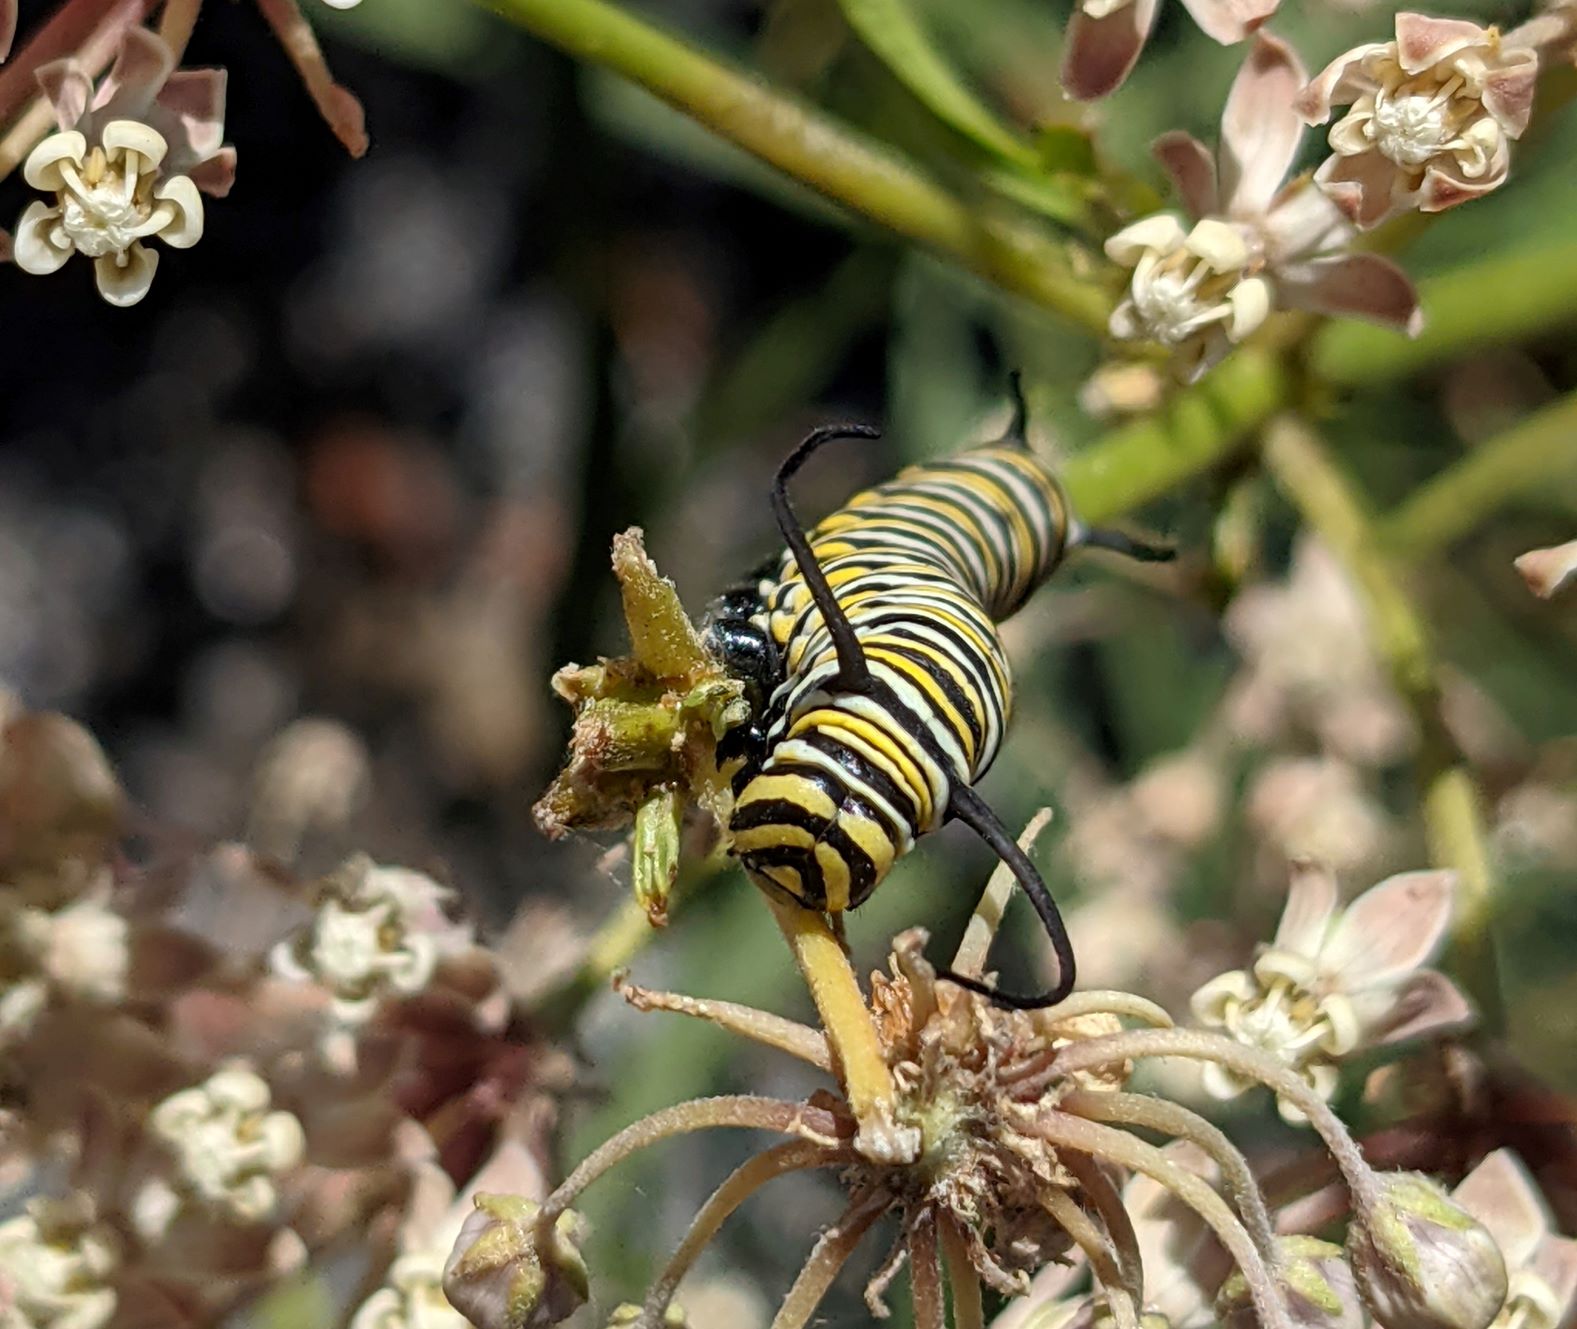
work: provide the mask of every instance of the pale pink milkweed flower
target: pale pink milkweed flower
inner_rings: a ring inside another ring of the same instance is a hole
[[[170,49],[152,32],[135,27],[127,31],[114,65],[96,91],[90,73],[72,57],[41,66],[37,76],[54,110],[59,130],[39,143],[24,162],[27,184],[55,198],[31,203],[21,216],[14,239],[14,261],[26,272],[41,275],[57,271],[76,252],[93,259],[98,290],[109,303],[124,306],[139,302],[149,290],[160,256],[143,242],[155,238],[174,248],[188,248],[200,240],[205,222],[201,191],[221,198],[228,192],[234,173],[234,150],[222,144],[226,82],[223,70],[176,71]]]
[[[1454,876],[1447,872],[1411,872],[1389,877],[1340,910],[1334,878],[1323,868],[1304,863],[1295,867],[1286,907],[1274,938],[1247,969],[1220,975],[1196,991],[1190,1004],[1198,1022],[1281,1059],[1325,1100],[1335,1094],[1339,1061],[1355,1052],[1461,1027],[1471,1019],[1470,1007],[1448,978],[1423,966],[1440,949],[1451,914]],[[1213,1096],[1231,1099],[1249,1087],[1249,1083],[1214,1062],[1206,1064],[1202,1083]],[[1284,1099],[1278,1105],[1284,1119],[1300,1123],[1303,1115]]]
[[[1555,1329],[1565,1322],[1577,1292],[1577,1241],[1556,1235],[1548,1208],[1524,1165],[1511,1150],[1501,1148],[1485,1157],[1452,1192],[1453,1199],[1488,1229],[1503,1253],[1509,1281],[1506,1302],[1491,1329]]]
[[[1514,562],[1516,568],[1534,594],[1546,599],[1551,598],[1577,578],[1577,539],[1555,547],[1532,550],[1518,557]]]
[[[1403,12],[1396,17],[1394,41],[1360,45],[1338,57],[1303,89],[1296,106],[1311,125],[1330,120],[1333,106],[1348,105],[1348,113],[1331,127],[1328,141],[1334,153],[1316,172],[1315,181],[1356,225],[1367,230],[1394,214],[1412,209],[1437,212],[1494,190],[1508,177],[1510,141],[1521,136],[1530,121],[1539,58],[1534,48],[1468,21]]]
[[[1066,94],[1078,100],[1093,100],[1108,95],[1123,83],[1138,59],[1153,27],[1160,0],[1077,0],[1067,30],[1061,79]],[[1280,0],[1183,0],[1199,28],[1224,46],[1241,42],[1275,12]]]
[[[1184,378],[1195,379],[1264,322],[1273,308],[1286,307],[1366,318],[1415,333],[1420,325],[1416,294],[1406,275],[1382,256],[1345,252],[1354,234],[1335,207],[1303,176],[1285,183],[1304,130],[1292,103],[1307,76],[1296,54],[1281,40],[1260,32],[1232,86],[1223,115],[1219,148],[1216,155],[1187,133],[1171,132],[1156,140],[1153,151],[1170,176],[1193,225],[1190,231],[1170,212],[1144,218],[1114,235],[1105,245],[1109,257],[1135,269],[1129,292],[1111,317],[1110,332],[1119,339],[1152,339],[1177,349]]]

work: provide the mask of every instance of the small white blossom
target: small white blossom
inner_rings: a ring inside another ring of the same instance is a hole
[[[148,294],[159,256],[143,242],[155,238],[174,248],[189,248],[201,238],[204,222],[201,189],[221,196],[229,187],[234,152],[221,146],[224,96],[223,71],[174,71],[171,52],[155,34],[136,27],[128,30],[115,64],[96,91],[86,70],[70,58],[41,67],[37,74],[54,108],[60,130],[37,144],[23,166],[26,183],[54,198],[29,204],[16,226],[14,261],[26,272],[41,275],[57,271],[77,252],[93,260],[99,293],[112,304],[130,306]]]
[[[0,1223],[0,1323],[8,1329],[99,1329],[116,1313],[117,1295],[109,1281],[119,1265],[120,1245],[112,1229],[95,1221],[94,1206],[89,1196],[78,1194],[65,1199],[34,1199],[28,1203],[26,1213]]]
[[[124,998],[130,959],[127,922],[107,904],[108,884],[101,880],[79,897],[54,910],[17,904],[9,900],[0,903],[0,952],[5,955],[4,977],[0,979],[0,1049],[25,1038],[49,1003],[51,993],[86,1002],[112,1004]]]
[[[359,856],[325,880],[322,901],[312,922],[303,932],[278,944],[271,953],[271,967],[283,978],[320,983],[333,994],[332,1011],[341,1023],[354,1026],[370,1019],[385,996],[409,996],[428,986],[442,958],[472,945],[471,928],[451,921],[447,913],[454,893],[420,873],[401,868],[379,866]]]
[[[1447,872],[1413,872],[1390,877],[1338,911],[1336,884],[1327,871],[1305,864],[1295,868],[1285,910],[1271,946],[1262,948],[1250,968],[1221,975],[1196,991],[1191,1004],[1197,1020],[1284,1061],[1324,1099],[1335,1094],[1340,1060],[1365,1047],[1375,1047],[1466,1024],[1472,1014],[1460,993],[1439,973],[1422,967],[1441,945],[1449,921],[1454,877]],[[1249,1087],[1249,1082],[1211,1061],[1204,1069],[1204,1088],[1219,1098],[1233,1098]],[[1284,1100],[1278,1105],[1284,1118],[1297,1123],[1303,1116]]]
[[[1333,104],[1348,104],[1349,112],[1330,129],[1329,142],[1334,154],[1318,170],[1314,179],[1353,222],[1365,229],[1402,210],[1439,211],[1491,191],[1508,177],[1510,141],[1520,137],[1530,117],[1538,71],[1537,51],[1468,21],[1401,12],[1395,20],[1395,41],[1360,45],[1337,58],[1302,92],[1297,106],[1309,123],[1322,123],[1331,117]]]
[[[175,1159],[178,1187],[188,1195],[243,1223],[267,1218],[277,1205],[277,1177],[298,1165],[306,1145],[300,1122],[288,1112],[270,1111],[271,1095],[267,1083],[242,1062],[225,1066],[199,1086],[179,1092],[160,1103],[150,1115],[151,1129]]]

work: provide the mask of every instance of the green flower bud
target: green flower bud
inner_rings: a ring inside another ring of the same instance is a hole
[[[589,1299],[589,1278],[578,1245],[585,1223],[573,1210],[561,1214],[552,1228],[544,1232],[537,1219],[541,1206],[521,1197],[479,1193],[446,1264],[443,1286],[450,1303],[478,1329],[541,1329],[561,1323]]]
[[[1308,1236],[1294,1235],[1277,1238],[1279,1289],[1293,1325],[1313,1329],[1362,1329],[1364,1317],[1353,1274],[1340,1246]],[[1222,1285],[1215,1301],[1221,1329],[1256,1329],[1258,1323],[1245,1277],[1239,1271]]]
[[[1360,1293],[1376,1320],[1387,1329],[1488,1329],[1504,1303],[1509,1285],[1504,1258],[1492,1235],[1432,1181],[1419,1174],[1398,1173],[1381,1176],[1382,1196],[1372,1208],[1358,1215],[1349,1231],[1347,1249]]]

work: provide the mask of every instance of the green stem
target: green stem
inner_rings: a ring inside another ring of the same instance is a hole
[[[1224,460],[1250,439],[1254,431],[1287,404],[1293,385],[1281,362],[1265,349],[1249,347],[1239,350],[1193,387],[1177,394],[1161,412],[1111,431],[1067,462],[1062,477],[1078,515],[1094,524],[1137,507],[1169,491],[1180,482]]]
[[[1420,732],[1418,769],[1422,793],[1422,811],[1430,853],[1435,862],[1455,870],[1458,880],[1452,932],[1458,970],[1491,1027],[1501,1024],[1501,996],[1490,928],[1496,883],[1486,843],[1478,796],[1465,759],[1443,720],[1440,687],[1430,634],[1384,549],[1377,527],[1353,486],[1309,430],[1291,421],[1282,421],[1272,432],[1265,445],[1265,461],[1277,482],[1351,576],[1366,609],[1376,647]]]
[[[1382,532],[1387,544],[1400,555],[1414,559],[1459,539],[1512,497],[1577,476],[1577,450],[1571,442],[1577,435],[1577,394],[1570,394],[1540,409],[1488,441],[1475,447],[1465,458],[1422,485],[1384,521]]]
[[[1021,217],[967,205],[894,153],[823,112],[782,94],[758,79],[601,0],[481,0],[489,8],[577,58],[600,64],[627,78],[726,139],[838,203],[912,241],[951,258],[999,286],[1103,335],[1111,303],[1103,287],[1073,275],[1067,248]]]

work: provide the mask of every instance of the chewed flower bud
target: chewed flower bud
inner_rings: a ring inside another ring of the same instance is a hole
[[[1508,1279],[1504,1257],[1491,1233],[1428,1178],[1411,1172],[1379,1176],[1381,1191],[1378,1201],[1359,1214],[1348,1233],[1347,1250],[1361,1295],[1377,1320],[1388,1329],[1486,1329],[1499,1313],[1508,1293]]]
[[[1292,1324],[1310,1329],[1363,1329],[1364,1317],[1353,1274],[1340,1246],[1302,1234],[1278,1238],[1277,1244],[1281,1290]],[[1216,1299],[1216,1312],[1222,1329],[1256,1329],[1258,1319],[1254,1312],[1245,1278],[1238,1272],[1224,1283]]]
[[[444,1292],[452,1304],[478,1329],[540,1329],[563,1322],[589,1298],[589,1276],[578,1246],[585,1223],[574,1211],[563,1212],[549,1230],[543,1233],[537,1219],[539,1204],[518,1196],[479,1194],[451,1253],[444,1274]]]

